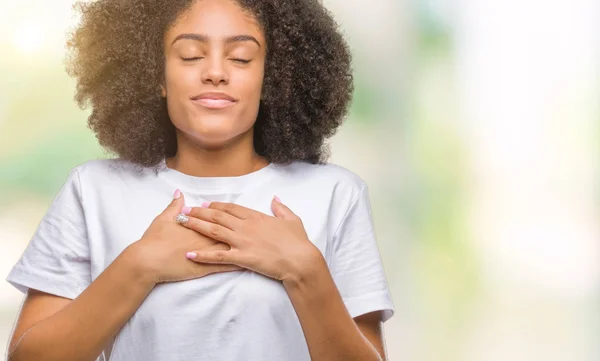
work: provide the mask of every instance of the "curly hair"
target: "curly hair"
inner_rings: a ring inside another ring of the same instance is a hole
[[[90,105],[93,109],[87,123],[105,150],[116,153],[119,157],[145,167],[155,166],[165,157],[174,156],[177,150],[175,127],[169,118],[166,100],[161,95],[159,84],[164,80],[165,57],[163,47],[163,37],[178,17],[198,0],[98,0],[93,2],[79,2],[73,7],[81,13],[81,22],[70,34],[66,61],[67,73],[77,80],[75,100],[82,109]],[[273,163],[288,163],[294,160],[323,163],[329,155],[324,141],[333,135],[344,120],[353,93],[353,80],[349,48],[330,13],[316,0],[235,0],[244,9],[254,15],[264,33],[267,44],[262,98],[254,128],[254,146],[257,153]]]

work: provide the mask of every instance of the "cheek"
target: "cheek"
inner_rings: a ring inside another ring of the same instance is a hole
[[[247,74],[240,82],[243,88],[243,91],[247,99],[253,102],[259,100],[261,96],[263,80],[263,73],[254,74]]]
[[[184,125],[180,122],[183,121],[191,116],[189,106],[185,102],[190,93],[194,88],[194,83],[200,81],[196,71],[191,71],[191,68],[172,66],[167,62],[165,69],[165,79],[167,98],[167,109],[172,122],[179,127]]]
[[[167,92],[174,94],[179,94],[188,92],[192,88],[194,84],[198,84],[201,80],[200,77],[199,72],[191,67],[183,67],[167,66],[165,71],[166,76]]]
[[[255,118],[259,108],[259,103],[261,98],[262,84],[262,78],[258,79],[255,77],[251,78],[248,78],[242,83],[245,101],[245,105],[244,110],[248,117],[253,117]]]

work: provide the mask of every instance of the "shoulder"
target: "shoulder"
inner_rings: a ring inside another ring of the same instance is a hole
[[[361,188],[367,184],[365,182],[360,176],[348,169],[342,166],[333,163],[315,164],[303,161],[295,161],[285,166],[288,172],[295,176],[333,182],[342,183],[359,188]]]
[[[71,171],[77,173],[81,178],[90,179],[96,179],[104,177],[141,176],[147,174],[150,170],[132,162],[118,158],[109,158],[107,159],[96,159],[87,161],[74,167]]]
[[[365,181],[358,175],[352,171],[342,166],[333,163],[317,164],[301,161],[295,161],[290,164],[283,167],[286,177],[291,179],[295,185],[308,185],[323,189],[330,189],[333,193],[357,196],[367,185]]]
[[[152,169],[144,167],[132,162],[118,158],[110,159],[96,159],[87,161],[72,168],[70,172],[70,178],[78,182],[83,193],[96,192],[105,189],[114,189],[129,184],[134,184],[143,183],[155,177]]]

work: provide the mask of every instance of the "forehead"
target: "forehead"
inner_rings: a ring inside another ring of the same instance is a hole
[[[254,35],[261,43],[265,41],[260,26],[253,15],[248,11],[243,9],[233,0],[196,0],[192,6],[178,17],[173,25],[165,35],[166,40],[172,39],[182,33],[194,33],[203,34],[216,38],[242,34]]]

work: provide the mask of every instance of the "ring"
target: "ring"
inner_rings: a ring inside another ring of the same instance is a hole
[[[182,224],[186,223],[189,219],[190,218],[186,215],[182,213],[181,213],[176,216],[175,221],[180,224]]]

